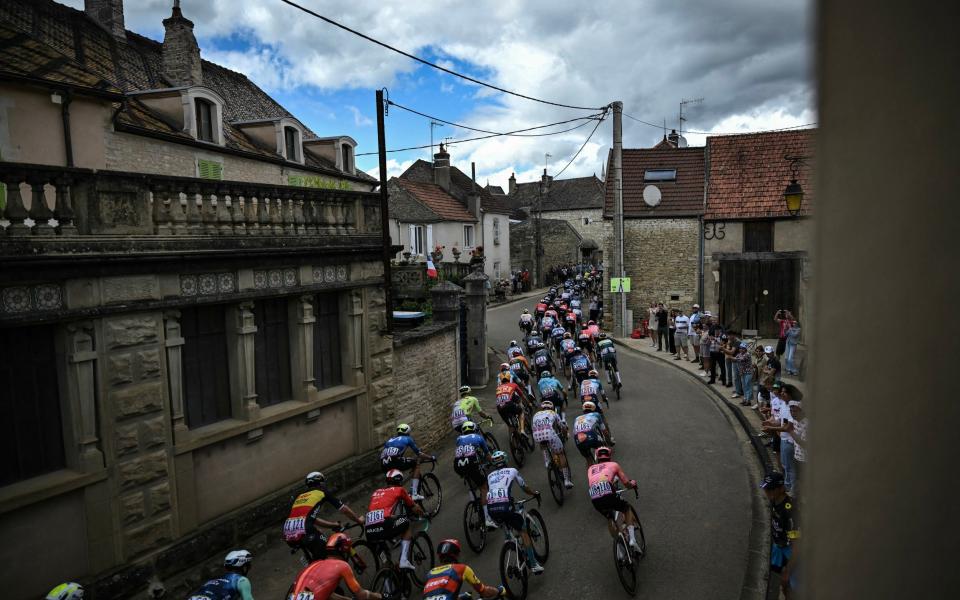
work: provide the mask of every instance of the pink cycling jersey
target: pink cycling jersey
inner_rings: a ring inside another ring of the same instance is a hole
[[[607,462],[603,462],[590,466],[588,470],[588,487],[591,499],[595,500],[609,495],[614,493],[614,483],[618,480],[626,485],[630,480],[622,470],[618,463],[611,461]]]

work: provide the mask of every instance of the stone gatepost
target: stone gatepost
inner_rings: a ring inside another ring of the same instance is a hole
[[[472,385],[481,386],[486,384],[489,376],[487,361],[486,328],[486,284],[489,278],[480,270],[476,270],[462,280],[466,289],[467,319],[467,328],[468,383]]]
[[[431,289],[432,302],[433,308],[433,320],[436,322],[455,322],[459,321],[460,308],[460,299],[463,292],[462,288],[448,281],[442,281]]]

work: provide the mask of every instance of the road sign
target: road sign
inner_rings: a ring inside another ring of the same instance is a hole
[[[631,277],[625,277],[623,278],[610,278],[610,291],[614,293],[625,292],[631,292]]]

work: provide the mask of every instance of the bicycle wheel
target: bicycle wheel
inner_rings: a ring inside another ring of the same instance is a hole
[[[379,559],[376,552],[366,540],[358,540],[353,543],[353,553],[350,558],[350,563],[355,573],[358,580],[365,589],[370,589],[374,579],[380,568]]]
[[[486,527],[485,518],[479,500],[472,500],[465,505],[463,517],[464,534],[468,544],[471,549],[479,554],[485,548],[486,535]]]
[[[432,473],[426,473],[421,475],[418,493],[425,498],[418,503],[427,515],[431,518],[435,517],[438,513],[441,507],[442,501],[442,489],[438,478]]]
[[[390,598],[399,598],[403,596],[402,583],[399,575],[391,566],[386,566],[377,571],[371,587],[365,588]]]
[[[532,541],[534,554],[541,565],[546,563],[549,556],[549,537],[545,522],[539,511],[535,509],[532,509],[525,514],[526,527]]]
[[[492,451],[497,451],[501,449],[498,442],[493,434],[488,432],[484,432],[483,436],[491,450]]]
[[[548,469],[548,477],[551,493],[558,506],[562,506],[564,501],[564,484],[562,475],[559,469],[555,463],[551,463]]]
[[[614,385],[616,395],[616,399],[619,400],[621,399],[621,389],[622,385],[618,382]]]
[[[647,546],[641,522],[633,506],[628,504],[631,512],[637,525],[636,527],[635,536],[640,547],[640,559],[644,558],[646,555]]]
[[[622,534],[615,537],[613,548],[614,554],[615,566],[619,580],[627,593],[631,596],[635,596],[637,591],[637,563],[631,559],[631,554]]]
[[[523,467],[525,460],[525,444],[520,434],[516,432],[510,434],[510,451],[518,467]]]
[[[501,581],[511,598],[515,600],[525,600],[527,593],[527,568],[525,555],[520,550],[516,540],[506,540],[502,547],[499,564]]]
[[[410,549],[410,561],[416,569],[410,573],[412,580],[420,587],[424,586],[430,570],[433,569],[435,561],[433,545],[429,535],[425,532],[421,531],[413,537]]]

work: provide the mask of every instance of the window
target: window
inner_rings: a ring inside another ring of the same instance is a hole
[[[214,118],[216,111],[212,102],[199,98],[194,99],[197,137],[198,140],[210,142],[214,142]]]
[[[293,127],[288,126],[284,127],[285,155],[288,161],[299,161],[299,133],[297,129]]]
[[[773,252],[773,237],[774,221],[748,221],[744,223],[744,252]]]
[[[339,296],[334,293],[316,295],[316,303],[314,331],[314,369],[315,385],[317,389],[324,389],[343,384],[341,358],[343,350],[340,345]]]
[[[260,406],[268,406],[292,399],[289,338],[288,309],[288,300],[284,298],[275,298],[256,302],[254,309],[254,317],[257,330],[254,339],[256,392]]]
[[[3,390],[0,395],[0,448],[3,458],[0,462],[0,487],[66,467],[54,341],[54,325],[20,328],[0,329],[0,346],[3,350],[3,359],[0,363],[0,384]]]
[[[342,160],[342,169],[344,172],[353,173],[352,151],[352,147],[347,144],[342,144],[341,148]]]
[[[495,261],[493,266],[494,274],[494,278],[498,280],[501,279],[501,264],[499,261]]]
[[[185,417],[188,427],[195,428],[229,418],[231,414],[230,392],[226,332],[226,319],[224,305],[214,305],[181,309],[181,330],[184,341],[182,362],[183,366]]]
[[[500,234],[499,219],[494,217],[493,222],[493,241],[494,245],[500,245]]]
[[[670,181],[676,181],[676,169],[655,169],[653,170],[646,170],[644,174],[644,182]]]
[[[421,225],[410,225],[410,252],[414,255],[424,255],[425,253],[426,244],[424,227]]]
[[[212,160],[198,159],[197,162],[197,176],[204,179],[222,180],[223,176],[223,166],[220,162]]]
[[[463,229],[464,233],[464,247],[470,248],[474,246],[474,225],[464,225]]]

